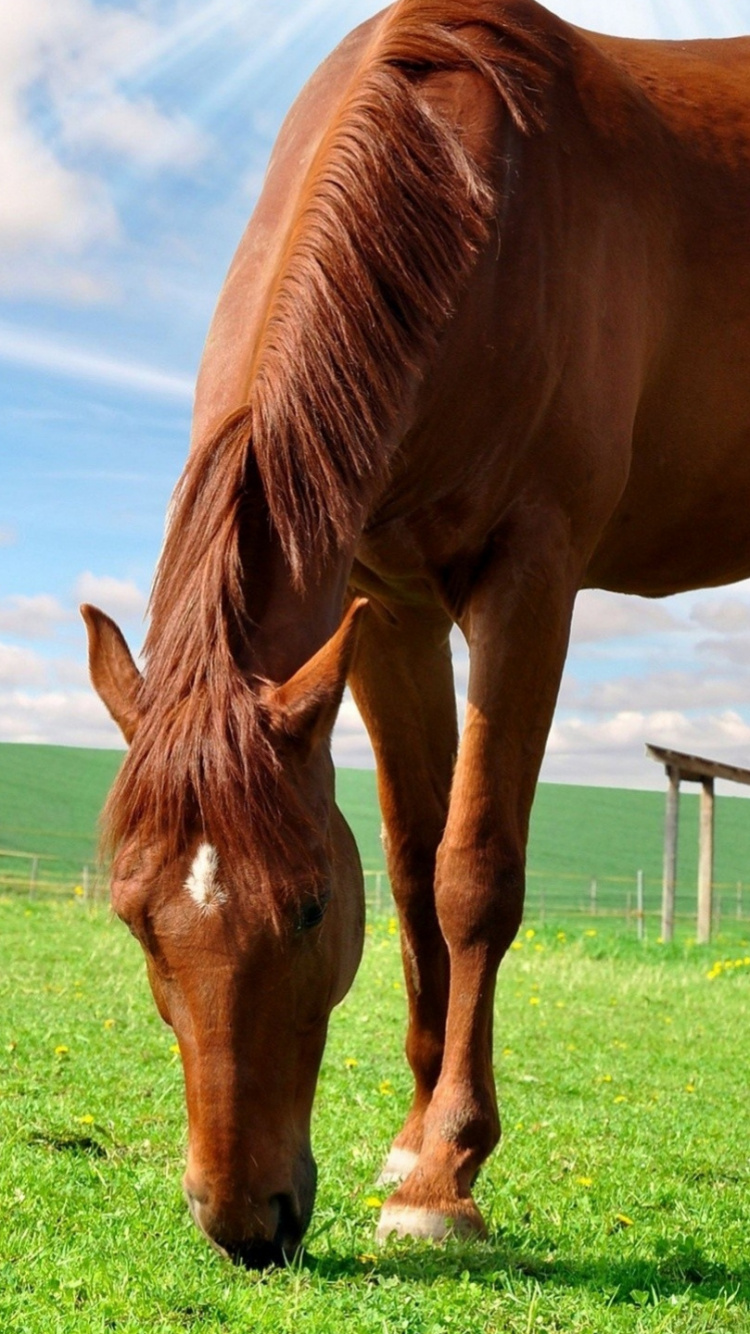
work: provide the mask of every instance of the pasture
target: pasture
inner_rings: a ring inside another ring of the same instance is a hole
[[[724,913],[712,947],[694,947],[690,919],[682,919],[674,947],[659,945],[655,918],[640,946],[631,920],[581,917],[591,875],[619,902],[637,866],[643,867],[657,908],[663,802],[662,794],[541,786],[534,813],[528,922],[500,971],[494,1047],[505,1139],[477,1184],[477,1198],[490,1227],[488,1242],[444,1247],[393,1241],[379,1251],[372,1240],[382,1193],[375,1184],[381,1160],[406,1108],[410,1082],[402,1052],[405,1008],[395,923],[386,911],[370,914],[364,961],[351,995],[334,1015],[316,1102],[313,1143],[321,1174],[306,1256],[286,1270],[259,1275],[234,1269],[211,1252],[188,1218],[180,1188],[186,1145],[180,1060],[148,994],[140,949],[106,908],[75,893],[80,863],[95,860],[95,817],[120,755],[39,747],[0,746],[0,844],[55,857],[57,876],[47,889],[0,889],[0,1187],[5,1205],[0,1222],[0,1329],[12,1331],[278,1331],[470,1334],[483,1327],[518,1334],[746,1331],[750,1326],[750,1186],[746,1076],[750,1054],[750,924]],[[718,877],[731,889],[750,864],[750,805],[725,797],[718,802]],[[339,792],[370,872],[382,867],[372,773],[340,773]],[[684,800],[681,907],[694,905],[695,798]],[[545,923],[539,922],[539,887],[545,887]]]
[[[370,923],[363,965],[351,995],[334,1016],[316,1103],[313,1142],[321,1174],[307,1257],[286,1270],[259,1275],[232,1268],[211,1252],[191,1224],[181,1197],[185,1126],[179,1059],[148,995],[139,947],[101,904],[88,906],[69,894],[35,900],[5,895],[0,907],[0,1327],[28,1334],[75,1331],[285,1331],[468,1334],[485,1327],[515,1334],[746,1331],[750,1325],[748,1110],[750,941],[738,933],[708,950],[636,943],[586,923],[526,930],[501,969],[496,1008],[496,1064],[506,1136],[480,1179],[477,1196],[490,1227],[489,1241],[468,1246],[391,1242],[379,1252],[371,1240],[381,1194],[374,1184],[381,1159],[405,1109],[409,1084],[402,1051],[404,1004],[395,924],[384,916]]]

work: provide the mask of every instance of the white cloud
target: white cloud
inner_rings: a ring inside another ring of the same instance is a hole
[[[686,629],[685,625],[663,604],[642,598],[588,589],[579,593],[576,603],[571,630],[571,643],[580,643],[641,636],[650,633],[660,633]]]
[[[69,619],[69,614],[57,599],[50,594],[28,595],[12,595],[0,601],[0,632],[28,639],[45,639],[50,637],[61,622]]]
[[[645,746],[648,742],[750,768],[750,724],[735,711],[727,709],[720,713],[689,716],[679,710],[664,710],[649,712],[633,710],[619,712],[607,718],[592,721],[577,717],[555,721],[551,730],[542,775],[546,781],[568,781],[582,783],[603,783],[616,786],[662,787],[663,775],[656,765],[645,756]]]
[[[727,634],[735,634],[750,630],[750,603],[736,596],[725,597],[699,601],[692,607],[691,619],[704,628]]]
[[[122,748],[122,739],[103,706],[92,691],[63,690],[32,693],[22,690],[0,691],[0,740],[37,744],[51,744],[113,748]]]
[[[105,174],[95,157],[125,159],[142,169],[186,170],[206,155],[207,139],[184,115],[164,113],[151,98],[134,91],[132,77],[162,40],[162,29],[141,9],[99,5],[90,0],[5,0],[0,12],[0,248],[17,263],[4,266],[3,290],[41,295],[40,284],[51,284],[51,294],[81,302],[101,293],[103,285],[64,262],[50,262],[50,250],[58,257],[77,255],[93,244],[110,244],[119,238],[120,225]],[[41,258],[41,271],[25,261],[32,255]]]
[[[115,386],[137,389],[163,397],[180,399],[192,402],[194,391],[194,380],[187,375],[102,356],[89,350],[58,343],[32,333],[7,326],[0,326],[0,361],[31,367],[79,380],[110,384]]]
[[[602,713],[626,711],[636,705],[645,712],[672,709],[688,712],[729,708],[750,704],[750,675],[708,675],[696,669],[692,671],[678,670],[654,672],[641,676],[624,675],[610,680],[587,685],[567,675],[564,679],[558,703],[559,709]]]
[[[0,686],[5,687],[44,685],[47,675],[45,665],[41,658],[32,651],[17,646],[0,643]]]
[[[87,571],[80,575],[75,586],[75,596],[78,602],[89,602],[99,606],[114,618],[131,619],[142,618],[146,609],[147,597],[131,580],[121,580],[107,575],[99,576]]]

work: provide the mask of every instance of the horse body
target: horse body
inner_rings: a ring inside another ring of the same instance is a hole
[[[750,574],[745,498],[750,478],[750,41],[675,44],[613,40],[572,29],[529,0],[403,0],[353,33],[308,84],[282,130],[262,194],[219,301],[198,380],[193,441],[155,586],[145,680],[140,680],[116,629],[102,614],[88,611],[93,681],[133,745],[110,802],[116,905],[143,940],[156,997],[182,1048],[191,1131],[187,1187],[197,1221],[224,1249],[255,1262],[298,1243],[313,1204],[309,1114],[328,1012],[352,979],[361,947],[361,878],[335,800],[327,741],[347,674],[373,743],[409,997],[407,1052],[415,1080],[414,1102],[386,1163],[386,1179],[405,1179],[384,1207],[380,1230],[433,1236],[482,1228],[470,1184],[500,1134],[491,1065],[493,979],[521,919],[528,817],[562,670],[575,594],[584,585],[655,595]],[[466,725],[459,749],[448,637],[454,621],[465,631],[471,662]],[[218,849],[222,896],[188,904],[183,887],[205,839]]]

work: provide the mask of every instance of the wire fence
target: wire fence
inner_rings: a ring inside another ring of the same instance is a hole
[[[637,870],[630,876],[594,876],[573,872],[556,872],[531,868],[527,872],[527,886],[524,918],[527,924],[542,925],[572,918],[609,920],[627,924],[640,937],[658,929],[661,916],[661,880]],[[108,876],[92,849],[91,860],[75,867],[70,857],[32,851],[0,848],[0,892],[30,897],[72,896],[83,902],[106,902],[109,892]],[[729,921],[750,921],[750,883],[714,882],[712,927],[715,932]],[[366,907],[370,917],[395,916],[396,912],[387,871],[383,868],[367,868],[364,872]],[[696,919],[696,887],[684,882],[677,886],[675,920],[685,922]]]

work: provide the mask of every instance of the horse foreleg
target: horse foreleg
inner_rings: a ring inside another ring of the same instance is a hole
[[[451,1231],[463,1234],[484,1233],[484,1223],[470,1193],[481,1164],[499,1140],[500,1128],[492,1066],[493,1001],[497,969],[521,922],[524,894],[525,849],[531,804],[563,667],[579,566],[569,547],[566,522],[551,514],[538,527],[506,536],[502,549],[490,559],[461,619],[469,642],[471,661],[467,713],[452,790],[447,824],[437,857],[436,902],[439,924],[449,952],[450,983],[444,1054],[440,1076],[425,1114],[420,1156],[409,1176],[383,1207],[378,1233],[380,1240],[392,1233],[439,1238]]]
[[[406,1051],[415,1082],[411,1109],[388,1154],[380,1181],[398,1182],[411,1172],[422,1146],[424,1118],[441,1070],[448,998],[448,954],[436,913],[434,895],[435,855],[444,831],[457,744],[456,713],[449,640],[451,621],[437,608],[390,606],[386,610],[376,605],[363,624],[349,681],[371,738],[376,757],[387,866],[399,918],[405,983],[409,1010]]]

